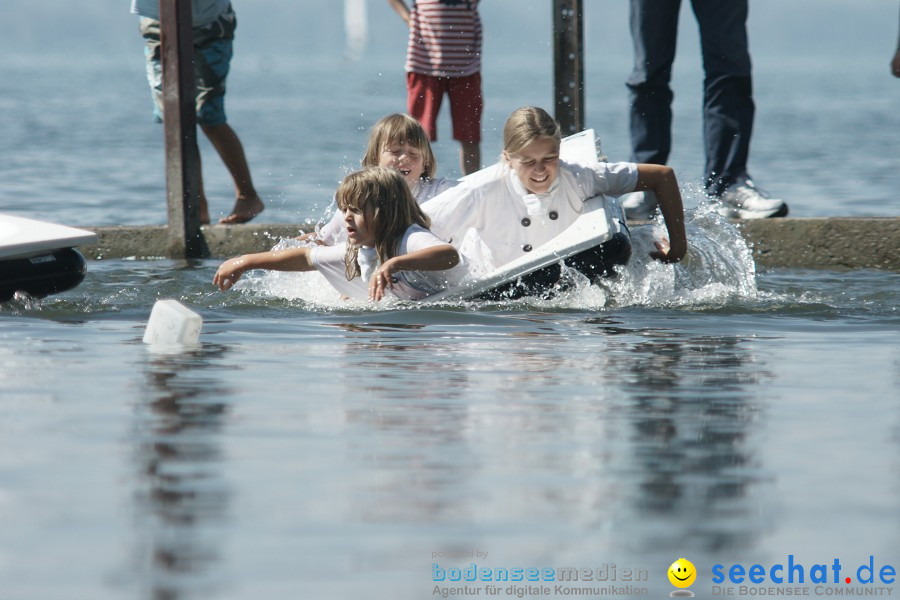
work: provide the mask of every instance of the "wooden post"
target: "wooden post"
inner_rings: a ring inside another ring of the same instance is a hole
[[[159,0],[165,146],[169,256],[175,258],[201,258],[209,256],[209,252],[200,229],[199,201],[200,185],[200,158],[197,143],[193,62],[192,16],[191,0]]]
[[[560,123],[564,136],[579,132],[584,129],[585,118],[584,109],[583,37],[583,0],[553,0],[554,21],[554,90],[556,119]]]

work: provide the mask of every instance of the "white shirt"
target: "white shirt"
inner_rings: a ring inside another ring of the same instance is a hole
[[[450,269],[438,271],[407,271],[397,272],[393,276],[396,280],[389,293],[401,300],[418,300],[434,294],[459,283],[467,272],[462,260],[457,266]],[[359,277],[347,281],[344,260],[347,244],[343,242],[333,246],[318,246],[312,249],[310,256],[314,266],[338,292],[355,299],[367,300],[369,281]],[[398,248],[398,255],[403,255],[445,243],[428,230],[417,225],[412,225],[406,230]]]
[[[416,184],[416,189],[412,190],[413,196],[420,205],[434,197],[458,184],[460,180],[453,180],[445,178],[428,178],[419,180]],[[347,234],[343,216],[341,210],[336,210],[331,220],[317,231],[317,236],[322,243],[329,246],[338,244],[347,240]]]
[[[459,185],[423,204],[422,208],[431,217],[433,233],[467,254],[474,233],[488,252],[479,252],[478,261],[492,263],[481,267],[494,268],[512,261],[553,238],[569,227],[582,212],[584,200],[599,195],[617,196],[634,190],[637,182],[637,165],[633,163],[599,163],[576,164],[560,161],[557,178],[547,194],[535,195],[528,192],[513,171],[503,161],[462,179]]]

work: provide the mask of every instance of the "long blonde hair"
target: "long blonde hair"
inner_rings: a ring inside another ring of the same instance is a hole
[[[409,115],[396,113],[387,116],[379,120],[372,128],[369,135],[366,151],[361,162],[363,167],[378,166],[381,153],[385,147],[392,143],[401,143],[405,141],[422,152],[424,167],[422,178],[433,178],[437,170],[436,160],[427,134],[419,122]]]
[[[394,169],[375,166],[352,173],[345,177],[335,193],[339,210],[344,211],[348,208],[360,210],[365,216],[367,208],[372,208],[372,225],[374,230],[376,254],[381,264],[395,256],[404,233],[413,224],[426,228],[430,227],[430,219],[419,207],[402,175]],[[359,246],[348,241],[345,257],[345,271],[347,279],[351,280],[361,273],[358,261]]]
[[[541,138],[551,138],[556,141],[558,146],[561,141],[561,129],[557,121],[544,110],[538,107],[521,107],[513,112],[508,118],[504,126],[503,139],[504,153],[512,154],[517,152],[529,144]]]

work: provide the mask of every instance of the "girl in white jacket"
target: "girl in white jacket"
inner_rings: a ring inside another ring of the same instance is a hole
[[[524,107],[513,112],[504,126],[504,148],[500,163],[461,179],[460,184],[423,204],[423,210],[431,217],[433,233],[459,248],[474,233],[481,248],[477,257],[481,268],[488,269],[500,266],[520,257],[548,241],[569,227],[581,213],[586,199],[599,195],[618,196],[627,192],[652,190],[658,198],[669,236],[656,242],[651,257],[666,262],[676,262],[684,258],[687,248],[682,201],[674,171],[668,166],[647,164],[590,162],[585,164],[571,164],[559,160],[561,133],[559,125],[545,110],[535,107]]]

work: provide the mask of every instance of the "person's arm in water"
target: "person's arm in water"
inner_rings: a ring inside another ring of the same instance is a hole
[[[369,284],[369,298],[377,301],[382,299],[386,290],[392,287],[391,274],[403,271],[438,271],[452,268],[459,264],[460,259],[457,251],[451,244],[440,244],[409,253],[394,257],[384,262],[373,274]]]
[[[646,164],[638,164],[638,177],[635,191],[652,191],[657,197],[660,210],[663,216],[668,233],[669,239],[654,242],[657,250],[649,255],[653,258],[668,263],[677,262],[684,258],[687,251],[687,241],[684,222],[684,213],[682,200],[674,170],[670,167],[662,165]]]
[[[311,271],[315,269],[310,256],[310,248],[303,247],[269,251],[260,253],[243,255],[230,259],[222,264],[214,275],[213,282],[222,291],[229,289],[237,282],[246,271],[257,269],[284,271]]]
[[[409,25],[409,20],[410,12],[408,7],[404,0],[388,0],[388,4],[397,12],[407,25]]]

